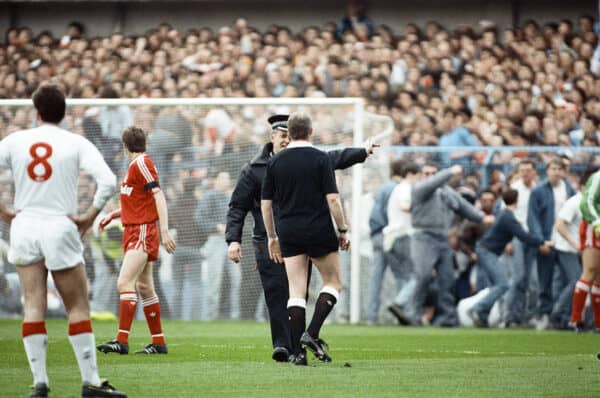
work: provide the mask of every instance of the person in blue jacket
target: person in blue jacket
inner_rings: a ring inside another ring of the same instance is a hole
[[[541,250],[547,250],[552,246],[551,242],[542,240],[534,235],[525,231],[514,215],[518,198],[518,191],[509,187],[503,192],[502,197],[506,207],[497,216],[496,220],[477,243],[476,250],[478,264],[484,271],[491,281],[488,292],[484,298],[476,303],[467,313],[476,326],[484,327],[488,326],[488,315],[495,302],[508,290],[508,281],[505,268],[500,264],[499,259],[503,252],[505,247],[514,237],[531,246],[539,246]]]

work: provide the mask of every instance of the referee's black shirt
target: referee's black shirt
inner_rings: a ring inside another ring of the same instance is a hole
[[[330,238],[336,239],[329,209],[325,194],[338,193],[332,164],[328,155],[309,144],[298,142],[299,147],[294,144],[274,156],[268,164],[262,187],[262,200],[273,200],[273,208],[276,215],[278,236],[280,241],[298,244],[308,244]]]

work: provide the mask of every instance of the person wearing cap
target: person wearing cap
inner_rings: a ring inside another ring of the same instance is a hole
[[[274,360],[282,362],[287,361],[290,353],[290,332],[287,308],[288,294],[288,283],[285,267],[270,260],[267,245],[267,237],[260,208],[261,188],[267,165],[271,157],[286,148],[289,143],[287,127],[288,115],[273,115],[267,119],[271,127],[271,139],[252,160],[243,167],[230,200],[226,226],[226,240],[228,244],[228,257],[235,262],[239,262],[242,255],[241,248],[242,232],[246,215],[251,212],[254,220],[253,241],[255,257],[263,288],[269,314],[272,342],[274,349],[272,356]],[[374,144],[367,142],[364,148],[351,148],[331,151],[327,153],[335,169],[345,169],[357,163],[363,162],[372,152]]]

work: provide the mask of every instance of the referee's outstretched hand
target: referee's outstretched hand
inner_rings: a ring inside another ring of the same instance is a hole
[[[373,142],[371,138],[369,138],[364,142],[364,146],[367,153],[367,155],[369,155],[373,154],[374,148],[380,147],[380,144],[377,144]]]
[[[341,249],[345,251],[349,250],[350,246],[350,241],[346,232],[339,234],[339,244]]]
[[[268,241],[268,245],[269,255],[271,260],[276,263],[282,264],[283,262],[283,258],[281,253],[280,244],[278,238],[269,238]]]

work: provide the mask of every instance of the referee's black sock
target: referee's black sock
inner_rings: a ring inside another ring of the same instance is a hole
[[[288,301],[288,311],[290,322],[290,333],[292,354],[297,355],[300,353],[300,339],[306,328],[306,300],[298,298],[290,298]]]
[[[310,324],[307,331],[309,335],[315,339],[319,338],[319,332],[325,320],[337,302],[339,295],[338,291],[334,288],[330,286],[324,286],[320,293],[315,306],[315,310]]]

